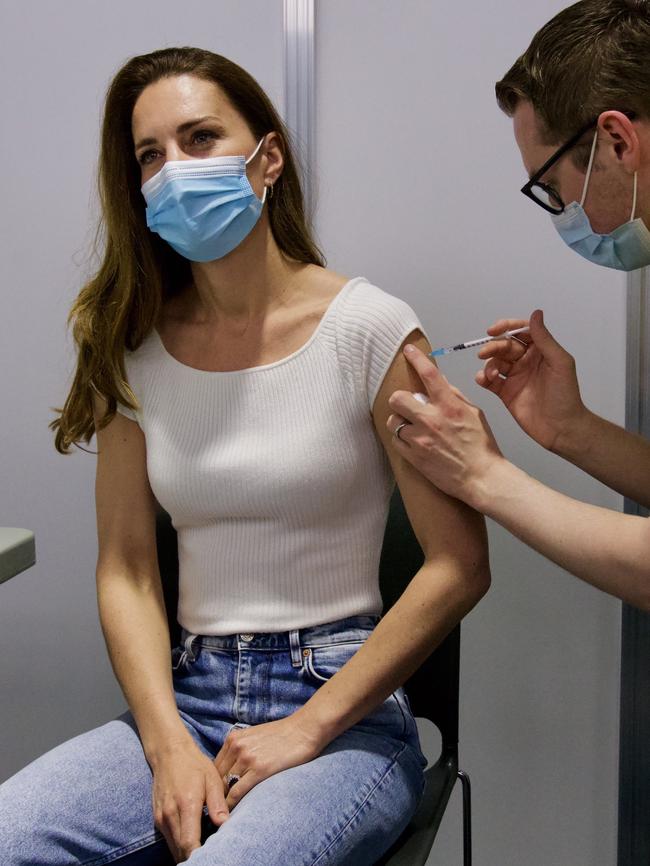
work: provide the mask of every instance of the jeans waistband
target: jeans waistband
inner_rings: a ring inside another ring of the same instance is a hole
[[[203,648],[208,649],[238,651],[243,649],[257,651],[291,650],[293,654],[297,648],[324,646],[365,640],[381,618],[373,615],[358,615],[332,622],[288,631],[275,632],[242,633],[226,635],[196,635],[181,627],[181,641],[187,649]]]

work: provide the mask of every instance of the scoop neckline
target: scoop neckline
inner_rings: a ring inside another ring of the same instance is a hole
[[[180,361],[167,351],[160,335],[154,326],[152,332],[160,350],[164,357],[175,366],[194,374],[205,376],[227,377],[268,370],[286,364],[306,351],[317,338],[325,323],[339,299],[354,283],[365,280],[365,277],[354,277],[347,281],[332,298],[314,330],[306,342],[300,347],[289,355],[271,363],[229,371],[216,371],[204,370],[190,366]]]

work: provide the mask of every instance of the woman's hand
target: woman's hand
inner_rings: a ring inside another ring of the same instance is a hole
[[[530,321],[530,333],[493,341],[483,346],[477,356],[486,360],[485,367],[476,374],[477,383],[498,396],[524,431],[546,449],[559,453],[563,450],[562,441],[576,435],[581,421],[589,415],[581,399],[573,357],[555,340],[545,326],[542,311],[533,312]],[[502,319],[486,330],[489,335],[496,335],[527,325],[524,320]]]
[[[324,745],[301,721],[298,712],[285,718],[245,728],[235,728],[231,730],[215,760],[216,769],[224,784],[229,774],[239,776],[239,781],[233,784],[227,794],[227,806],[231,809],[259,782],[283,770],[308,762],[319,754]]]
[[[393,413],[386,421],[387,428],[394,434],[403,422],[407,422],[392,439],[393,447],[440,490],[473,506],[474,495],[484,487],[484,480],[495,463],[504,460],[482,411],[467,400],[459,390],[452,386],[427,356],[415,346],[405,346],[404,354],[420,378],[426,390],[429,402],[424,405],[407,391],[394,391],[388,402]]]
[[[201,847],[201,820],[203,805],[207,804],[209,816],[215,825],[220,826],[229,816],[222,779],[213,761],[192,742],[171,746],[153,767],[153,782],[152,799],[155,825],[164,836],[171,852],[177,862],[186,860],[194,849]]]

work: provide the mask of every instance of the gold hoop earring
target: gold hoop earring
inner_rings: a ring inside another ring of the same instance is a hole
[[[273,196],[273,184],[269,184],[267,187],[268,193],[267,193],[270,200]]]

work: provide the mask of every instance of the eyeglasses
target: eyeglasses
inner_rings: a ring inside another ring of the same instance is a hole
[[[565,204],[557,191],[551,186],[539,180],[563,155],[577,144],[584,135],[588,131],[597,124],[598,118],[595,118],[582,128],[556,151],[527,182],[521,189],[521,192],[547,211],[555,215],[563,213],[565,209]]]

